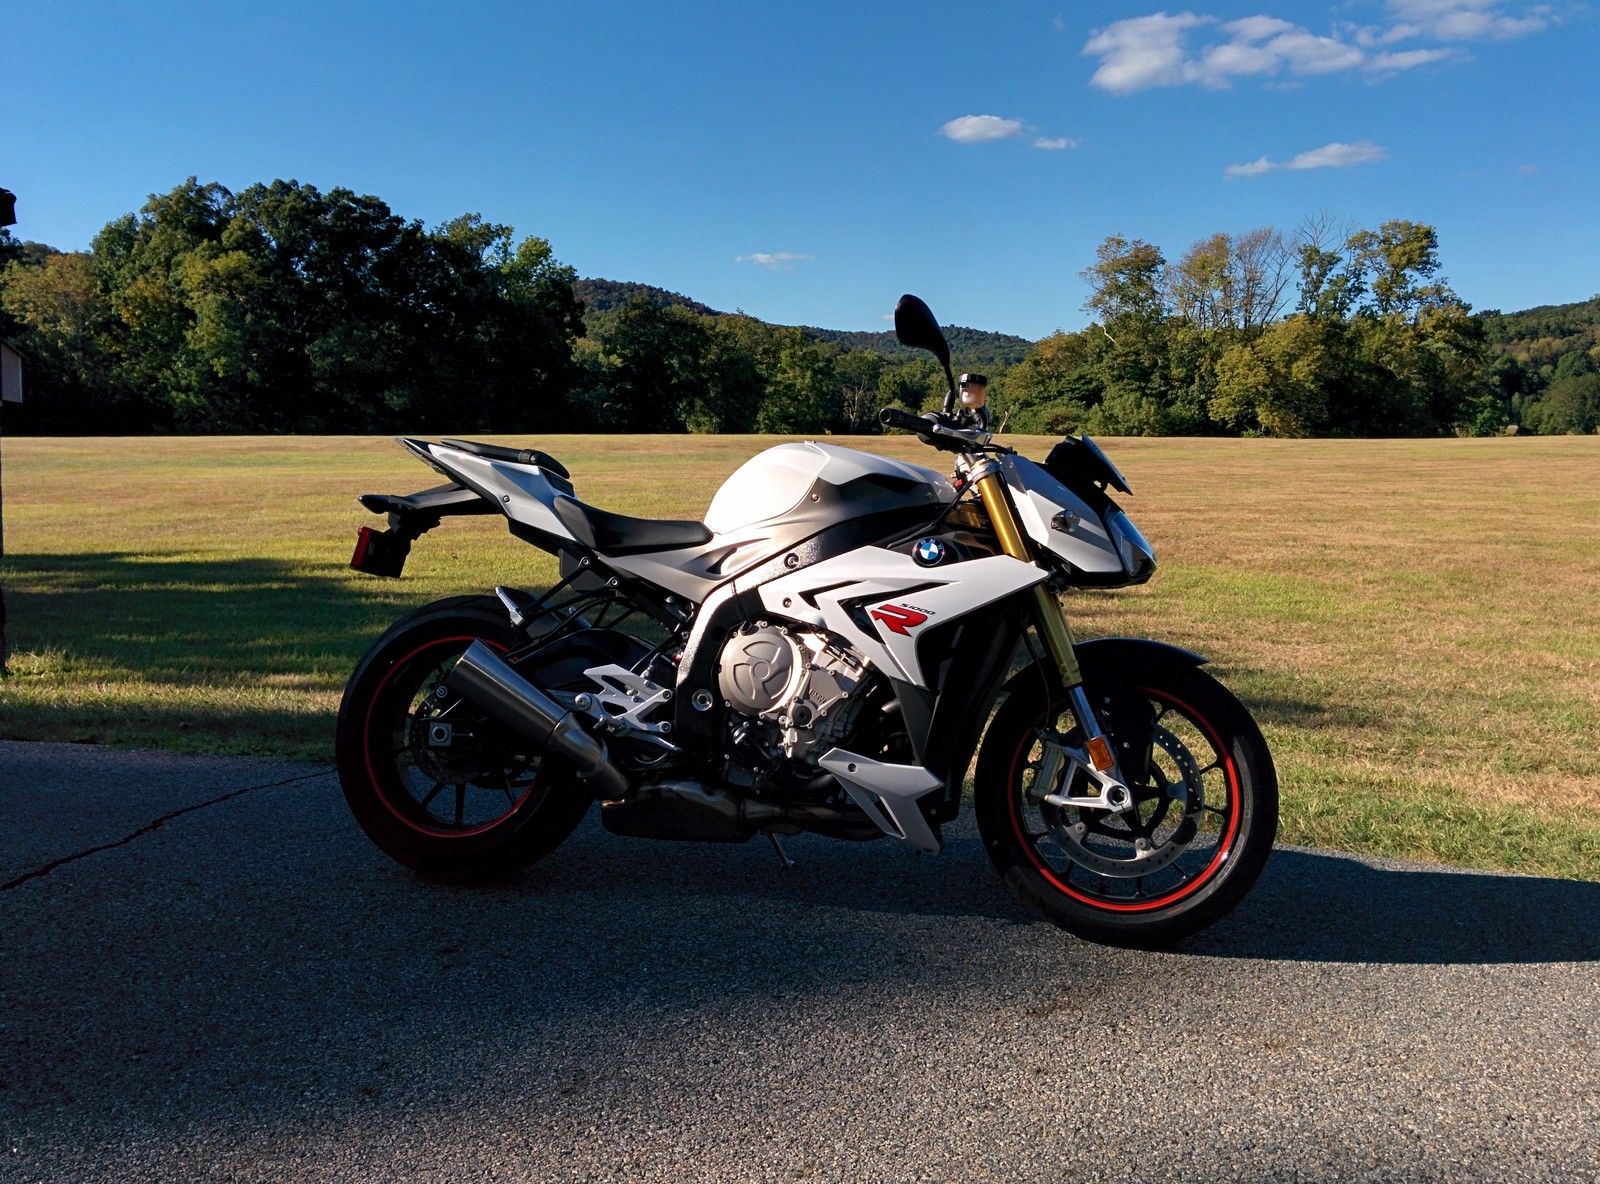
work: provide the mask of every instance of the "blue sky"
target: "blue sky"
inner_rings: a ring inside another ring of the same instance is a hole
[[[545,237],[580,274],[649,282],[773,321],[877,330],[900,291],[918,291],[945,321],[1035,336],[1083,325],[1081,272],[1106,234],[1147,238],[1174,257],[1199,236],[1271,223],[1287,230],[1322,210],[1353,226],[1406,217],[1439,227],[1445,275],[1473,306],[1513,309],[1600,293],[1600,16],[1590,4],[1465,0],[1351,0],[1341,3],[1072,4],[338,4],[46,4],[11,0],[0,13],[8,59],[0,71],[0,183],[20,194],[18,234],[65,248],[84,247],[102,224],[192,174],[236,188],[276,176],[377,194],[400,213],[432,224],[467,210]]]

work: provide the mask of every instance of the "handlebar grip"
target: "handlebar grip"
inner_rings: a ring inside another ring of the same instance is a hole
[[[899,428],[926,435],[931,427],[930,421],[918,415],[914,415],[899,408],[886,407],[879,410],[880,423],[886,426]]]

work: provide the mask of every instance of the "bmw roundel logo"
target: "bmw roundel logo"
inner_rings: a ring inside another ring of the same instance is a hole
[[[942,562],[946,554],[946,547],[941,539],[929,536],[921,539],[914,545],[913,556],[918,563],[925,566],[933,566]]]

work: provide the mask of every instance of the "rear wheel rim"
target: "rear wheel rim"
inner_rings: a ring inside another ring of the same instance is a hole
[[[1180,904],[1219,879],[1238,847],[1243,791],[1238,766],[1217,728],[1196,709],[1170,692],[1145,687],[1139,690],[1155,711],[1150,775],[1133,788],[1137,801],[1136,822],[1101,812],[1059,810],[1034,799],[1032,780],[1043,747],[1037,726],[1025,729],[1010,762],[1005,792],[1013,834],[1027,863],[1055,890],[1084,905],[1111,913],[1147,913]]]
[[[369,780],[380,802],[395,819],[412,830],[435,839],[462,840],[486,833],[522,814],[546,795],[541,759],[500,727],[453,695],[443,705],[436,693],[454,663],[475,639],[502,653],[506,647],[468,634],[434,639],[415,648],[391,664],[370,697],[362,738]],[[430,725],[449,724],[449,743],[441,748],[429,740]]]

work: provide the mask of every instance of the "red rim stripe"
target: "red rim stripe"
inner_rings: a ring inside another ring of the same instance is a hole
[[[1228,858],[1236,835],[1241,811],[1238,775],[1232,757],[1208,720],[1188,704],[1169,694],[1141,688],[1142,693],[1167,702],[1183,710],[1205,733],[1222,760],[1228,785],[1230,806],[1228,830],[1209,864],[1201,873],[1172,892],[1151,901],[1122,903],[1099,899],[1079,892],[1057,877],[1028,840],[1022,823],[1018,766],[1030,745],[1027,736],[1013,758],[1007,788],[1011,818],[1019,843],[1031,864],[1054,887],[1072,898],[1097,909],[1127,913],[1152,911],[1180,901],[1205,886]]]
[[[363,753],[369,780],[381,803],[403,824],[420,833],[437,838],[455,839],[466,838],[481,834],[500,824],[520,810],[536,787],[538,777],[507,811],[489,822],[467,830],[437,830],[420,825],[400,810],[384,791],[373,764],[373,714],[384,689],[397,672],[415,657],[431,648],[456,642],[480,640],[498,652],[505,653],[507,647],[489,640],[466,635],[441,638],[423,644],[392,664],[373,693],[363,724]]]

